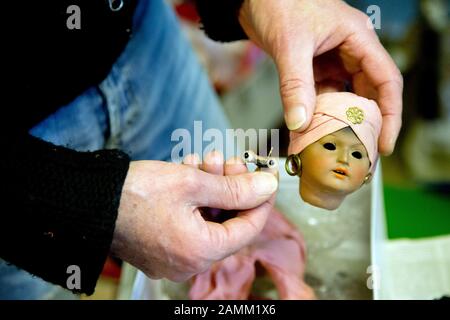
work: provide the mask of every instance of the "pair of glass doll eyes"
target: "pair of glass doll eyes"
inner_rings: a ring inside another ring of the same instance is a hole
[[[336,148],[335,144],[331,143],[328,142],[328,143],[323,144],[323,147],[326,149],[331,151],[336,150]],[[362,153],[358,151],[354,151],[353,153],[352,151],[352,156],[357,159],[362,159]]]
[[[290,154],[286,160],[285,165],[285,169],[287,173],[291,176],[301,175],[301,162],[299,154]],[[336,145],[332,143],[328,142],[323,144],[324,148],[331,151],[336,150]],[[352,151],[352,156],[356,158],[356,159],[360,159],[363,157],[362,153],[358,151],[354,151],[353,153]]]

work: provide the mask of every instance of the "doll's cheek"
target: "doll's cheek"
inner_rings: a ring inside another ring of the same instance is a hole
[[[326,172],[332,170],[331,168],[332,168],[334,163],[327,158],[325,157],[320,157],[312,161],[310,161],[304,165],[304,170],[308,171],[310,175],[321,176]]]
[[[362,168],[355,171],[353,175],[353,179],[352,179],[355,186],[355,187],[358,186],[359,188],[364,181],[364,179],[368,172],[368,170]]]

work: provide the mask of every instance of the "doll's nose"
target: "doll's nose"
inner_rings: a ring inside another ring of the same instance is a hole
[[[338,153],[338,162],[346,164],[348,164],[348,162],[349,152],[346,150],[340,150]]]

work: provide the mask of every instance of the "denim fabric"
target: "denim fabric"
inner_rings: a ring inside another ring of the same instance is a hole
[[[214,128],[224,131],[228,126],[227,121],[206,75],[195,55],[189,42],[185,37],[171,8],[162,0],[141,0],[135,13],[133,35],[125,50],[116,62],[106,79],[96,87],[90,88],[68,105],[62,107],[56,112],[30,130],[31,134],[53,143],[81,151],[94,150],[105,148],[119,148],[130,154],[133,160],[170,160],[172,148],[176,142],[171,142],[171,134],[175,129],[184,128],[193,133],[195,121],[202,121],[203,130]],[[26,272],[0,261],[0,299],[45,299],[54,297],[59,287],[54,286],[30,275]]]

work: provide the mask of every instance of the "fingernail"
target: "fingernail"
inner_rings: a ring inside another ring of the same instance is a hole
[[[389,146],[392,151],[394,150],[396,143],[396,138],[391,138],[389,141]]]
[[[277,190],[278,186],[278,182],[276,178],[273,174],[261,172],[254,173],[254,174],[252,182],[254,191],[258,194],[263,196],[272,194]]]
[[[396,138],[390,138],[388,141],[388,146],[387,146],[388,148],[384,155],[388,156],[392,154],[394,151],[396,143]]]
[[[286,124],[289,130],[293,131],[299,129],[304,123],[306,119],[306,111],[304,106],[296,106],[298,107],[294,107],[289,110],[288,111],[286,117]]]

